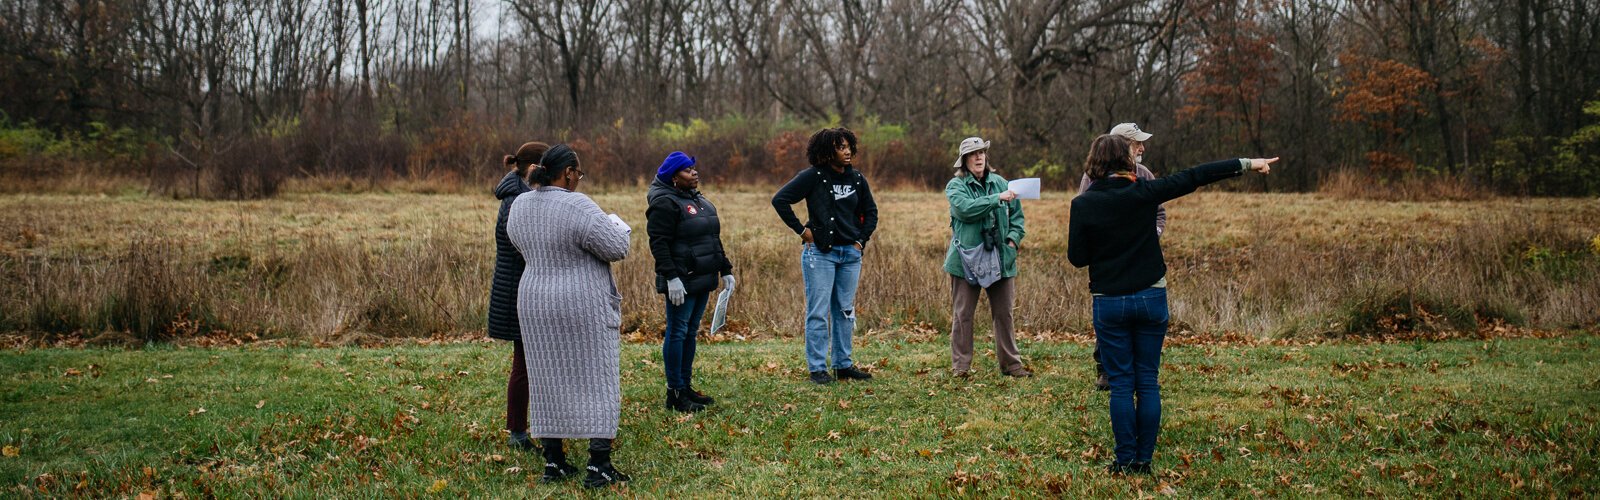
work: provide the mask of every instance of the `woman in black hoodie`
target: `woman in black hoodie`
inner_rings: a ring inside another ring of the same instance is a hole
[[[1157,379],[1162,347],[1169,319],[1164,261],[1155,222],[1157,208],[1163,203],[1190,193],[1201,186],[1240,175],[1247,170],[1268,174],[1273,159],[1232,159],[1203,164],[1160,179],[1139,179],[1125,138],[1107,134],[1094,139],[1084,168],[1094,185],[1071,201],[1067,255],[1074,267],[1089,267],[1093,324],[1110,384],[1109,410],[1115,444],[1115,460],[1107,469],[1114,474],[1130,473],[1149,474],[1161,415],[1160,391]]]
[[[694,159],[676,150],[665,158],[648,193],[647,224],[651,252],[655,262],[657,292],[666,295],[666,328],[663,345],[663,362],[667,387],[665,407],[678,411],[698,411],[715,401],[692,388],[692,368],[695,352],[697,330],[708,302],[709,295],[720,283],[730,291],[736,287],[731,265],[720,240],[720,223],[715,207],[698,192],[699,178]]]
[[[525,264],[523,257],[507,237],[506,226],[509,210],[516,197],[532,189],[525,180],[531,166],[537,163],[549,146],[542,142],[529,142],[522,145],[515,154],[504,156],[504,164],[512,168],[497,184],[494,194],[501,202],[495,229],[496,261],[490,294],[487,325],[489,337],[513,342],[514,351],[507,389],[507,428],[510,433],[510,444],[514,449],[531,450],[536,448],[528,434],[529,388],[517,309],[517,292]]]

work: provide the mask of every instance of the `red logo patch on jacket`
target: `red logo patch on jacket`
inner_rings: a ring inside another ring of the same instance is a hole
[[[695,206],[691,204],[692,205],[686,205],[686,209],[689,214],[692,215],[697,215],[698,211],[696,207]]]

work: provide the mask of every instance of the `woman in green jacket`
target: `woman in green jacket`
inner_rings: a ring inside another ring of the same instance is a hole
[[[973,316],[980,292],[987,292],[994,325],[995,351],[1000,371],[1006,376],[1027,377],[1033,375],[1022,363],[1015,343],[1012,316],[1018,247],[1025,234],[1023,209],[1016,193],[1008,189],[1008,181],[995,172],[988,162],[987,151],[991,143],[975,136],[961,141],[958,159],[952,167],[957,171],[944,190],[949,202],[953,236],[944,265],[945,271],[951,275],[953,318],[951,336],[952,372],[955,377],[963,378],[969,375],[973,349]],[[990,267],[997,252],[999,273],[984,272],[985,259]],[[963,252],[971,258],[970,263],[963,263]]]

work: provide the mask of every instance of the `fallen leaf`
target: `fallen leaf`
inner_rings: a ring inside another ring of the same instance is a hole
[[[75,368],[70,368],[65,371],[63,376],[68,377],[72,377],[81,375],[81,371]]]
[[[141,492],[138,496],[138,500],[155,500],[158,496],[158,492],[153,490],[146,490]]]
[[[838,406],[842,409],[846,409],[850,408],[850,403],[846,400],[842,399],[838,401]]]
[[[257,404],[256,403],[255,408],[259,409],[263,408],[266,402],[265,400],[259,400]]]
[[[7,445],[0,449],[0,455],[3,455],[5,457],[16,457],[20,455],[20,450],[17,446]]]
[[[200,407],[187,412],[190,417],[205,413],[208,411],[204,408]]]
[[[523,469],[520,467],[515,466],[505,469],[504,473],[509,474],[514,474],[521,473]]]
[[[428,489],[428,493],[438,493],[442,491],[447,487],[448,483],[445,479],[436,479],[433,483]]]

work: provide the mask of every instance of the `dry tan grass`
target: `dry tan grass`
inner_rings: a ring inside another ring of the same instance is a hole
[[[8,285],[0,294],[0,328],[17,331],[95,334],[104,329],[131,329],[148,338],[217,330],[334,342],[371,336],[415,336],[482,329],[493,250],[492,229],[497,202],[488,195],[356,194],[288,194],[273,200],[234,202],[159,199],[135,195],[9,195],[0,197],[0,275]],[[1253,336],[1290,336],[1436,326],[1380,319],[1401,315],[1455,319],[1435,322],[1470,331],[1477,319],[1505,319],[1547,328],[1595,326],[1600,308],[1600,259],[1590,247],[1600,219],[1600,202],[1569,199],[1496,199],[1468,202],[1385,202],[1318,195],[1203,192],[1171,203],[1166,248],[1176,329]],[[949,277],[940,268],[949,234],[946,203],[934,192],[881,193],[881,231],[868,249],[858,304],[866,330],[943,334],[948,324]],[[749,336],[798,334],[802,304],[797,240],[773,215],[765,188],[708,193],[724,217],[724,238],[742,285],[732,314],[734,332]],[[1020,264],[1017,320],[1026,335],[1087,331],[1089,313],[1085,271],[1071,268],[1064,260],[1068,198],[1058,194],[1026,203],[1029,230]],[[614,188],[593,195],[603,209],[620,213],[636,230],[632,254],[615,268],[624,299],[625,328],[645,337],[660,334],[661,298],[655,292],[644,226],[642,189]]]
[[[1462,201],[1487,199],[1493,196],[1491,190],[1475,184],[1465,177],[1457,175],[1423,174],[1408,175],[1393,179],[1376,177],[1370,173],[1351,169],[1332,171],[1320,181],[1318,187],[1319,193],[1341,198],[1394,201]]]

